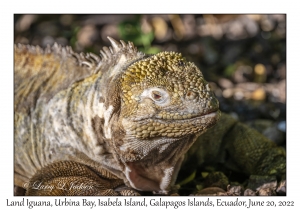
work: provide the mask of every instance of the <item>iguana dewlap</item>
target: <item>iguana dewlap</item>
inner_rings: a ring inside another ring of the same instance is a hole
[[[100,57],[91,53],[85,54],[74,53],[69,47],[54,46],[43,50],[38,47],[15,45],[14,107],[15,113],[14,123],[15,185],[27,188],[27,195],[131,195],[137,193],[132,188],[141,191],[151,191],[158,193],[167,194],[176,180],[184,155],[200,135],[216,124],[220,117],[218,102],[200,70],[192,63],[187,61],[181,54],[173,52],[164,52],[153,55],[146,55],[136,50],[132,43],[118,42],[109,37],[112,47],[104,47]],[[57,186],[63,183],[70,189],[73,184],[91,184],[92,188],[65,190],[57,189],[49,191],[31,188],[38,183],[42,183],[46,186]],[[118,188],[123,182],[130,188],[123,190]],[[258,159],[263,152],[258,152]],[[215,141],[213,136],[210,141]]]

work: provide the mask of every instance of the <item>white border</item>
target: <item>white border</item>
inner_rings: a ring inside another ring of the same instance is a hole
[[[20,200],[22,197],[13,197],[13,121],[13,27],[13,14],[18,13],[124,13],[220,13],[280,13],[287,14],[287,159],[288,163],[287,168],[287,197],[255,197],[255,200],[265,201],[266,200],[277,201],[282,200],[286,201],[291,200],[295,201],[295,206],[299,206],[299,195],[300,183],[297,178],[300,174],[299,165],[299,133],[300,107],[299,100],[300,96],[299,92],[300,88],[297,86],[300,82],[299,57],[300,40],[299,31],[299,18],[296,1],[286,1],[278,3],[273,0],[253,0],[249,2],[236,1],[193,1],[189,0],[181,1],[161,1],[156,0],[146,1],[93,1],[89,2],[75,1],[60,1],[54,0],[48,1],[44,1],[22,0],[24,1],[1,1],[0,6],[1,14],[0,23],[1,29],[0,33],[1,49],[0,85],[1,97],[0,115],[1,117],[0,123],[1,135],[0,158],[1,168],[0,189],[1,197],[0,201],[1,209],[13,209],[6,206],[6,199],[13,200]],[[180,200],[187,199],[190,197],[164,197],[163,200]],[[42,197],[44,198],[31,197],[30,199],[39,200],[54,199]],[[223,200],[233,200],[236,198],[222,197]],[[72,200],[83,200],[79,197],[73,197]],[[77,207],[64,207],[64,209],[72,209]],[[87,198],[95,201],[99,198]],[[158,207],[161,209],[167,209],[164,207]],[[148,196],[147,200],[152,199]],[[219,199],[219,197],[210,199]]]

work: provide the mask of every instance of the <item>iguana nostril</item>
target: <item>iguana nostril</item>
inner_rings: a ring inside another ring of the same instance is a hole
[[[187,91],[186,95],[186,99],[191,100],[195,99],[196,97],[197,99],[198,94],[196,92],[192,91],[188,90],[190,91]]]

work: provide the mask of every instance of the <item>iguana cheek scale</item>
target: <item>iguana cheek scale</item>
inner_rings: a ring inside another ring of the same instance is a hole
[[[134,189],[141,191],[152,191],[156,193],[168,194],[177,177],[184,155],[198,138],[211,127],[215,125],[220,118],[219,104],[201,72],[192,62],[188,62],[180,53],[170,52],[162,52],[155,55],[146,55],[138,51],[132,43],[118,42],[109,37],[112,46],[100,51],[100,57],[91,53],[74,53],[71,48],[55,45],[44,50],[38,47],[19,45],[15,45],[15,74],[14,81],[15,87],[14,104],[15,116],[14,120],[15,138],[14,142],[15,158],[15,185],[23,187],[26,182],[34,183],[38,180],[51,185],[64,182],[70,185],[79,182],[92,185],[93,189],[64,191],[57,189],[52,192],[38,191],[27,187],[27,195],[134,195],[139,194]],[[120,188],[124,182],[129,188]]]

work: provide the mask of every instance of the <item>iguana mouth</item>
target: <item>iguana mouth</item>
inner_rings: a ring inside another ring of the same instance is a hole
[[[187,121],[200,119],[207,116],[212,116],[217,114],[218,110],[217,108],[217,110],[208,112],[204,114],[198,115],[200,114],[192,114],[182,115],[185,117],[182,119],[177,119],[175,120],[179,122],[183,122]],[[165,121],[174,121],[174,119],[162,119]]]
[[[141,120],[133,125],[128,123],[128,121],[123,124],[127,127],[126,129],[128,134],[135,138],[142,139],[149,139],[157,137],[167,138],[171,138],[175,137],[177,138],[181,138],[185,136],[201,132],[209,127],[213,126],[218,120],[220,116],[220,110],[212,110],[206,113],[208,114],[198,115],[194,115],[190,118],[184,119],[165,119],[149,118]]]
[[[155,120],[173,121],[175,120],[178,121],[190,120],[191,119],[202,117],[209,114],[218,112],[220,110],[217,108],[215,109],[209,110],[204,113],[197,113],[181,114],[177,113],[172,115],[172,114],[167,113],[166,115],[160,114],[162,113],[156,114],[154,114],[146,116],[140,117],[131,120],[134,122],[138,122],[145,121],[150,119]]]
[[[172,115],[172,116],[168,114],[167,115],[163,115],[159,114],[154,116],[156,119],[169,120],[173,120],[180,121],[189,120],[202,117],[213,113],[215,113],[219,110],[218,108],[216,109],[210,110],[204,113],[198,114],[200,113],[181,114],[183,115],[178,114],[176,115]]]

